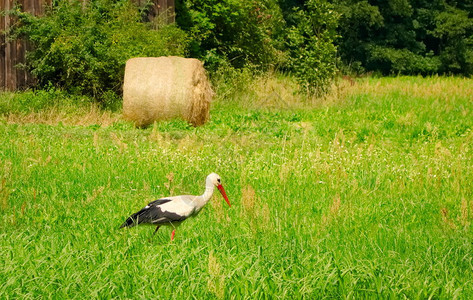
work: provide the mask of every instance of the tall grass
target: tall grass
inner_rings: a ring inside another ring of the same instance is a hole
[[[341,82],[326,99],[303,99],[291,92],[291,84],[279,78],[262,78],[242,93],[237,89],[219,93],[208,124],[195,129],[180,121],[159,123],[145,130],[136,129],[118,118],[107,126],[94,125],[93,117],[87,124],[61,122],[55,125],[24,122],[29,114],[3,113],[0,124],[0,295],[4,298],[90,298],[311,298],[471,298],[473,294],[473,216],[472,81],[467,79],[401,77]],[[217,195],[197,218],[188,220],[178,228],[174,242],[170,242],[170,229],[164,228],[153,238],[151,228],[145,226],[119,231],[118,226],[130,214],[152,200],[170,194],[199,194],[203,192],[205,175],[214,171],[221,174],[232,205],[229,209]]]

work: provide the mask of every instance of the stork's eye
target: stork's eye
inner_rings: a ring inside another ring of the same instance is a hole
[[[220,178],[217,178],[217,180],[220,184],[221,181]]]

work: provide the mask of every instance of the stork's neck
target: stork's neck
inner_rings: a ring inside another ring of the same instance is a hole
[[[212,183],[211,185],[207,185],[205,190],[204,194],[202,194],[203,201],[206,203],[209,201],[212,196],[214,191],[214,187],[215,187]]]
[[[204,193],[200,196],[196,197],[195,202],[197,211],[198,210],[199,210],[204,206],[205,206],[212,196],[214,191],[215,185],[211,182],[208,180],[207,179],[206,186]]]

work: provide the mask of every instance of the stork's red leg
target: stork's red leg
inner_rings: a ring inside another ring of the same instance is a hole
[[[157,225],[156,229],[153,234],[154,236],[160,227],[160,225]]]
[[[175,234],[175,228],[172,232],[171,237],[171,241],[173,241]]]

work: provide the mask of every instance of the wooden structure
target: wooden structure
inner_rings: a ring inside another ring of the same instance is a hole
[[[175,22],[175,0],[152,0],[152,6],[149,12],[148,17],[148,21],[154,21],[152,20],[158,17],[160,22],[168,24]],[[146,5],[150,0],[133,0],[140,6]]]
[[[26,42],[22,40],[8,41],[4,33],[10,26],[15,21],[14,18],[7,15],[0,15],[0,22],[0,89],[7,90],[14,90],[23,88],[33,84],[34,80],[33,77],[23,70],[16,66],[25,62],[25,53],[28,46]],[[20,4],[24,10],[37,15],[43,14],[45,5],[51,3],[51,0],[0,0],[0,8],[1,12],[13,9],[16,3]]]
[[[15,21],[13,17],[2,14],[0,17],[0,90],[10,90],[10,91],[22,89],[32,86],[35,81],[32,75],[31,75],[17,66],[25,62],[25,53],[30,47],[26,41],[20,40],[10,41],[6,39],[5,32]],[[3,12],[13,9],[15,4],[19,4],[24,11],[32,13],[36,15],[40,15],[44,13],[46,7],[51,5],[52,0],[0,0],[0,11]],[[158,16],[163,22],[170,23],[174,22],[174,8],[175,0],[152,0],[153,4],[149,11],[148,20],[152,20]],[[140,5],[144,5],[149,1],[143,0],[133,0]]]

